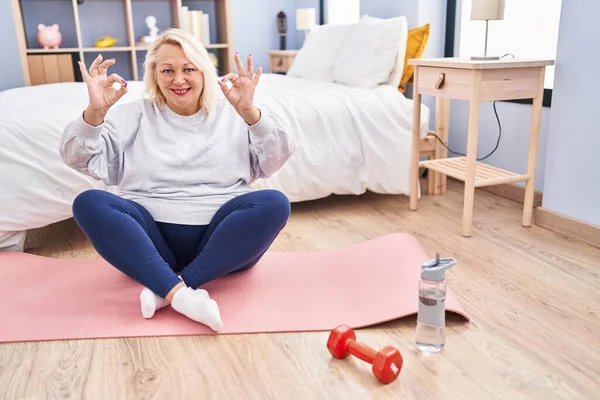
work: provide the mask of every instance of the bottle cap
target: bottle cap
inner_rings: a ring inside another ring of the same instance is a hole
[[[450,268],[456,264],[456,259],[451,257],[445,258],[440,259],[439,253],[436,253],[436,259],[427,261],[422,265],[421,270],[421,277],[426,280],[431,281],[441,281],[445,279],[445,274],[446,270]]]

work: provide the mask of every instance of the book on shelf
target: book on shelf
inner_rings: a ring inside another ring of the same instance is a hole
[[[205,45],[211,44],[210,35],[210,22],[209,15],[200,10],[189,10],[189,6],[183,6],[181,10],[180,28],[191,33],[201,41]]]

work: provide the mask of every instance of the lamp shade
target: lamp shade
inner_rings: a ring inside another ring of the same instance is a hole
[[[471,13],[471,20],[501,20],[504,18],[505,0],[472,0]]]
[[[313,29],[316,25],[316,8],[304,8],[296,10],[296,30],[309,30]]]

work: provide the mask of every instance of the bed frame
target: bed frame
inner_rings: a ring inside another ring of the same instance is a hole
[[[435,125],[433,130],[429,130],[428,134],[419,140],[419,150],[420,158],[426,158],[429,160],[447,158],[447,149],[440,143],[440,139],[447,147],[448,143],[449,115],[450,99],[443,97],[436,97],[435,117]],[[446,193],[446,185],[447,179],[446,175],[440,173],[432,170],[428,170],[427,177],[428,188],[427,193],[430,195],[437,195]]]

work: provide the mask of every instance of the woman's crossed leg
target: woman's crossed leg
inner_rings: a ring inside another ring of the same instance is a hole
[[[232,199],[220,208],[209,225],[198,226],[182,225],[155,222],[146,209],[134,202],[102,190],[89,190],[79,195],[74,201],[73,212],[75,219],[100,255],[113,266],[145,287],[140,296],[142,313],[147,318],[151,318],[155,311],[169,304],[177,311],[216,330],[223,328],[217,304],[211,299],[206,291],[198,288],[205,283],[232,272],[245,270],[255,265],[270,246],[286,223],[290,212],[289,200],[281,193],[274,190],[264,190],[247,193]],[[176,275],[181,270],[181,276]]]

